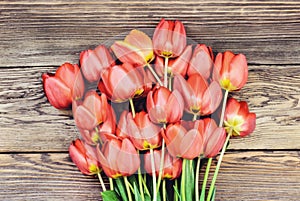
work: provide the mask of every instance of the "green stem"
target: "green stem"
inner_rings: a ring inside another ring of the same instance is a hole
[[[197,116],[199,115],[195,114],[194,113],[192,121],[196,121],[197,120]]]
[[[168,200],[165,198],[167,197],[166,194],[166,182],[167,181],[163,180],[163,201],[164,201]]]
[[[138,176],[139,186],[140,192],[142,199],[142,201],[145,201],[144,193],[143,189],[143,185],[142,180],[143,179],[142,176],[141,172],[141,168],[139,166],[138,172]]]
[[[172,90],[172,76],[170,76],[168,80],[169,81],[168,86],[168,88],[171,92]]]
[[[110,190],[112,190],[113,192],[114,188],[113,179],[111,178],[109,178],[110,186]]]
[[[133,99],[130,98],[129,100],[131,108],[132,113],[132,117],[135,118],[135,110],[134,106]]]
[[[160,166],[158,178],[157,185],[156,189],[157,189],[156,193],[160,192],[159,191],[160,185],[162,179],[162,175],[164,166],[164,162],[165,148],[165,142],[163,138],[162,141],[162,147],[161,151],[162,149],[161,155]],[[165,123],[164,126],[165,128]]]
[[[222,127],[223,126],[224,116],[225,111],[226,107],[227,100],[229,91],[227,90],[226,90],[223,98],[223,102],[221,114],[219,125],[219,127]]]
[[[195,195],[196,201],[199,201],[199,181],[200,167],[201,157],[199,156],[197,160],[196,170],[196,174],[195,189]]]
[[[152,67],[148,62],[147,65],[147,66],[152,74],[155,78],[161,87],[162,85],[163,87],[163,84],[158,76]]]
[[[104,184],[103,179],[100,173],[100,172],[97,173],[101,186],[103,191],[106,191],[106,188]]]
[[[182,166],[182,171],[181,180],[180,193],[181,191],[180,196],[181,194],[182,201],[186,201],[185,189],[185,185],[186,171],[186,165],[187,159],[183,159]]]
[[[146,177],[144,178],[143,177],[142,181],[144,188],[146,194],[149,195],[150,198],[151,196],[146,183]],[[146,174],[144,175],[146,176]]]
[[[174,192],[174,201],[178,201],[178,196],[175,190]],[[174,184],[176,189],[178,189],[178,179],[175,179],[175,184]]]
[[[153,189],[153,201],[157,201],[157,196],[156,191],[157,193],[156,186],[156,177],[155,166],[155,162],[153,149],[150,149],[151,164],[152,172]]]
[[[168,74],[167,76],[168,72],[168,62],[169,58],[167,57],[165,57],[165,61],[164,72],[164,87],[168,88],[167,87],[168,83]]]
[[[205,173],[202,186],[201,195],[201,199],[199,200],[205,200],[205,196],[206,186],[208,178],[211,165],[212,161],[212,158],[209,158],[207,164]]]
[[[132,196],[130,191],[129,182],[126,175],[125,177],[124,175],[124,180],[125,184],[128,197],[128,200],[131,201],[132,201]]]
[[[226,140],[224,144],[221,152],[220,157],[217,164],[214,174],[209,191],[207,199],[207,201],[210,201],[211,199],[211,198],[214,188],[218,174],[221,164],[222,160],[226,150],[227,145],[229,141],[230,137],[232,133],[232,129],[230,129],[230,131],[227,136]]]

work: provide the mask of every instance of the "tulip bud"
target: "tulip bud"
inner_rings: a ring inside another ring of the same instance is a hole
[[[102,166],[103,171],[104,171],[107,176],[115,179],[122,176],[129,176],[135,173],[138,169],[140,165],[140,159],[134,146],[129,139],[118,140],[116,137],[105,142],[101,151],[99,146],[98,144],[97,150],[97,154]]]
[[[246,58],[243,54],[240,54],[236,55],[229,51],[227,51],[222,54],[223,53],[220,53],[216,56],[214,68],[213,73],[213,79],[219,82],[222,88],[229,91],[233,91],[241,89],[245,84],[247,82],[248,74],[248,68]]]
[[[115,63],[107,48],[103,45],[99,46],[93,50],[86,50],[80,53],[80,61],[82,72],[85,78],[90,82],[92,82],[99,81],[101,76],[101,72],[107,68],[111,67]]]
[[[193,129],[187,130],[182,126],[180,122],[177,123],[168,125],[165,132],[162,132],[163,137],[166,143],[167,148],[169,153],[174,157],[180,157],[191,160],[199,156],[200,156],[201,150],[203,150],[203,141],[204,143],[203,137],[202,137],[197,129]]]
[[[162,86],[157,87],[148,93],[147,100],[147,110],[149,114],[150,120],[155,123],[174,123],[180,120],[183,114],[184,104],[183,100],[180,94],[176,89],[172,92],[170,91],[166,88]]]
[[[198,44],[195,48],[192,56],[190,60],[189,66],[187,70],[187,74],[189,77],[194,74],[198,73],[199,74],[205,79],[207,80],[210,76],[213,65],[213,61],[214,57],[211,47],[207,47],[206,45],[202,44]]]
[[[178,158],[174,157],[173,157],[167,152],[165,152],[164,159],[164,161],[162,171],[162,179],[168,179],[172,180],[177,178],[180,176],[182,168],[182,160]],[[162,153],[161,150],[154,150],[154,156],[155,172],[157,177],[158,177],[160,168],[160,162]],[[151,159],[150,152],[147,152],[144,156],[144,167],[147,173],[152,176]]]
[[[239,102],[235,99],[233,98],[229,98],[231,99],[228,99],[225,112],[224,125],[227,133],[229,133],[233,136],[239,136],[243,137],[253,132],[255,128],[256,124],[256,114],[254,113],[250,113],[248,107],[247,102],[243,101]]]
[[[127,116],[127,128],[128,134],[135,147],[139,150],[145,150],[154,149],[161,146],[161,133],[160,135],[161,128],[150,121],[149,116],[146,112],[142,111],[143,112],[136,113],[135,117],[133,118],[131,113],[130,112]]]
[[[86,144],[79,139],[76,139],[76,140],[72,142],[69,148],[69,154],[71,158],[74,163],[83,174],[90,175],[98,174],[101,170],[101,166],[98,160],[97,159],[96,153],[96,149],[93,147]]]
[[[171,58],[179,56],[182,52],[186,46],[186,34],[185,29],[182,23],[183,22],[178,21],[172,22],[174,21],[167,21],[164,19],[162,19],[155,29],[153,36],[153,45],[155,53],[160,56],[165,57]]]
[[[189,77],[187,81],[181,76],[175,76],[174,81],[174,90],[178,90],[182,96],[184,100],[185,106],[185,110],[189,113],[196,115],[201,115],[203,116],[211,114],[218,108],[222,99],[222,91],[218,83],[214,81],[209,84],[200,74],[194,74]]]
[[[86,95],[83,102],[76,101],[78,102],[73,102],[73,114],[75,121],[76,125],[78,128],[88,130],[92,130],[107,119],[107,109],[108,105],[106,95],[102,93],[100,97],[96,91],[88,91]]]
[[[42,75],[44,91],[51,105],[58,109],[68,109],[71,105],[73,100],[79,99],[83,96],[84,90],[84,82],[81,74],[78,65],[73,65],[69,63],[65,63],[60,66],[57,70],[55,75],[47,73],[45,73]]]
[[[119,60],[123,62],[124,63],[129,63],[133,65],[133,66],[142,67],[149,63],[154,59],[154,55],[153,51],[152,42],[151,38],[148,36],[143,32],[136,30],[132,30],[126,37],[123,41],[116,41],[111,47],[111,48]]]

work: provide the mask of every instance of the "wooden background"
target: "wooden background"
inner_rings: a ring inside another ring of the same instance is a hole
[[[213,51],[220,52],[228,49],[247,56],[249,63],[249,80],[246,86],[233,96],[249,102],[251,110],[257,114],[257,128],[251,136],[241,139],[233,140],[226,155],[217,184],[217,201],[270,200],[300,200],[300,19],[300,2],[287,0],[283,1],[254,1],[246,0],[239,2],[223,0],[194,1],[190,0],[178,1],[109,1],[82,1],[68,0],[62,1],[42,0],[32,1],[0,0],[0,7],[0,200],[100,200],[100,186],[95,178],[83,176],[70,161],[67,150],[69,143],[78,136],[70,111],[59,111],[50,106],[43,93],[41,78],[42,72],[54,72],[57,67],[66,61],[77,63],[81,51],[101,44],[115,36],[135,28],[142,29],[153,29],[162,17],[181,20],[185,25],[188,37],[198,42],[213,46]]]

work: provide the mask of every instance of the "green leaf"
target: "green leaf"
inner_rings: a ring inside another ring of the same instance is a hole
[[[106,190],[108,191],[101,192],[101,194],[103,201],[119,201],[120,199],[120,198],[116,192],[111,190]]]
[[[178,189],[174,184],[173,187],[176,195],[177,196],[179,201],[181,201],[181,197]]]
[[[145,194],[145,201],[151,201],[152,200],[150,196],[147,194]]]
[[[118,190],[123,201],[128,201],[127,194],[126,190],[125,185],[121,177],[119,178],[118,178],[115,180],[117,185]]]
[[[211,201],[215,201],[216,189],[216,187],[214,187],[212,195]]]
[[[135,181],[133,182],[134,190],[135,201],[142,201],[142,198],[139,191],[138,190],[136,182]]]
[[[185,185],[185,196],[187,201],[191,201],[194,200],[195,182],[195,172],[194,168],[195,164],[193,160],[187,160],[186,164]]]

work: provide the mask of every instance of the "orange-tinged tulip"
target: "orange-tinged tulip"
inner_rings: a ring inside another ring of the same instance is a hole
[[[164,19],[162,19],[155,29],[153,36],[153,45],[155,53],[160,56],[165,57],[171,58],[179,56],[182,52],[186,46],[186,34],[184,26],[181,21],[168,21]]]
[[[211,47],[207,47],[206,45],[202,44],[198,44],[195,48],[192,56],[190,60],[189,66],[187,70],[187,75],[190,76],[197,73],[201,74],[206,80],[209,78],[212,70],[214,57]]]
[[[183,114],[184,107],[184,103],[182,98],[180,94],[176,89],[172,92],[168,89],[162,86],[159,86],[154,89],[148,93],[147,100],[147,112],[148,110],[150,120],[155,123],[174,123],[180,120]]]
[[[146,112],[142,111],[138,113],[136,113],[136,114],[134,118],[133,118],[131,113],[130,112],[127,116],[127,128],[128,134],[135,147],[139,150],[146,150],[153,149],[157,148],[161,146],[161,128],[150,121],[149,116]]]
[[[203,115],[201,116],[212,114],[218,107],[222,99],[222,91],[218,83],[214,81],[209,84],[200,74],[194,74],[189,77],[187,81],[181,76],[175,76],[174,81],[174,89],[178,90],[182,95],[185,105],[185,110],[189,113],[196,115]]]
[[[92,82],[99,81],[101,76],[101,72],[107,68],[108,68],[113,65],[114,65],[115,62],[107,48],[103,45],[101,45],[92,50],[86,50],[80,53],[80,61],[82,72],[85,78],[90,82]]]
[[[255,128],[256,124],[256,114],[254,113],[250,113],[248,107],[247,102],[243,101],[238,102],[235,98],[230,98],[227,103],[225,112],[224,125],[225,128],[227,133],[231,133],[229,132],[232,131],[232,136],[240,136],[242,137],[247,135],[253,132]]]
[[[101,166],[97,158],[96,151],[95,147],[93,147],[81,141],[80,139],[75,139],[77,140],[73,141],[69,147],[69,153],[70,157],[74,163],[83,174],[90,175],[98,174],[101,170]]]
[[[201,136],[199,132],[197,129],[193,129],[187,130],[182,126],[180,122],[175,123],[177,124],[169,124],[165,131],[166,132],[162,132],[163,137],[166,143],[167,148],[169,153],[174,157],[180,157],[191,160],[199,156],[200,156],[201,150],[203,150],[203,142],[204,140],[202,134]]]
[[[124,110],[121,114],[119,120],[118,125],[117,123],[116,135],[118,138],[122,140],[126,138],[129,138],[129,135],[127,129],[128,122],[127,121],[127,116],[129,112],[126,110]]]
[[[242,54],[238,54],[236,55],[229,51],[227,51],[223,53],[219,53],[216,57],[214,65],[213,74],[213,79],[219,82],[222,88],[229,91],[239,90],[240,89],[244,86],[247,81],[248,75],[248,69],[246,57]]]
[[[145,91],[148,86],[144,81],[144,77],[145,73],[143,68],[134,68],[130,63],[125,63],[121,65],[116,65],[110,68],[105,70],[102,75],[102,82],[99,83],[98,87],[100,91],[106,94],[111,101],[121,103],[119,102],[124,102],[130,99],[141,96]]]
[[[164,160],[162,172],[162,179],[168,179],[172,180],[177,178],[180,176],[182,168],[182,160],[178,158],[173,157],[166,151],[164,156]],[[159,174],[160,166],[160,162],[162,153],[161,150],[154,150],[154,156],[155,172],[157,177]],[[150,152],[147,152],[144,156],[144,166],[145,170],[148,174],[152,175],[151,160]]]
[[[142,67],[149,63],[154,59],[154,55],[153,51],[152,42],[151,38],[143,32],[134,29],[125,37],[124,41],[116,41],[111,47],[111,48],[119,60],[123,62],[124,63],[129,63],[133,65],[134,66]]]
[[[60,66],[57,70],[55,75],[47,73],[45,73],[42,75],[44,91],[51,105],[58,109],[67,109],[72,105],[72,101],[79,99],[83,96],[84,92],[84,82],[81,74],[78,65],[73,65],[69,63],[65,63]]]
[[[92,130],[107,119],[107,109],[108,105],[106,95],[102,93],[100,97],[96,91],[89,91],[85,96],[84,101],[82,102],[74,101],[73,104],[73,113],[76,126],[81,129],[88,130]]]
[[[122,176],[129,176],[135,173],[138,169],[140,165],[140,159],[134,146],[130,140],[128,139],[119,140],[115,137],[105,142],[103,146],[101,152],[99,147],[99,145],[97,149],[98,157],[101,163],[103,171],[104,171],[107,176],[115,179]]]
[[[180,74],[181,75],[184,77],[186,74],[189,63],[192,53],[192,45],[187,45],[184,50],[180,56],[174,59],[169,60],[168,67],[168,73],[172,75]],[[164,59],[161,57],[156,57],[155,64],[155,69],[158,75],[162,77],[164,72]]]

